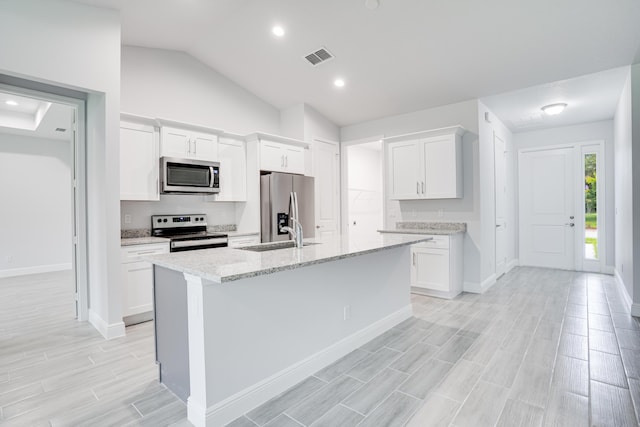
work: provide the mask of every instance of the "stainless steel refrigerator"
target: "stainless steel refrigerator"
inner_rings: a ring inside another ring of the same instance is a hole
[[[315,236],[314,187],[314,178],[300,175],[273,172],[261,176],[261,190],[260,194],[261,212],[261,236],[262,242],[269,242],[290,240],[289,233],[280,231],[282,226],[292,226],[290,219],[292,212],[290,201],[290,195],[292,191],[297,194],[299,215],[298,221],[302,224],[304,238]]]

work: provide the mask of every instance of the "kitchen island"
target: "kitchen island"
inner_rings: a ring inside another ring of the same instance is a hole
[[[347,236],[304,240],[309,246],[260,252],[240,249],[221,248],[160,255],[149,258],[154,264],[154,290],[156,325],[156,356],[160,366],[160,381],[187,403],[189,420],[196,426],[218,426],[223,425],[273,397],[411,316],[409,264],[409,245],[429,239],[424,236],[373,234],[353,242]]]

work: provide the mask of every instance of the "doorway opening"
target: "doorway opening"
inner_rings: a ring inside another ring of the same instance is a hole
[[[51,298],[60,298],[60,305],[64,312],[80,320],[88,320],[88,292],[86,250],[85,165],[85,100],[0,83],[0,172],[1,180],[0,193],[3,199],[2,216],[11,221],[1,221],[0,232],[5,242],[12,242],[0,248],[0,276],[7,287],[36,281],[46,296],[49,291]]]
[[[384,157],[381,137],[372,139],[343,143],[343,157],[345,176],[343,191],[343,229],[351,237],[357,237],[373,233],[384,227],[384,201],[383,168]]]
[[[585,271],[602,272],[604,268],[604,217],[605,211],[603,203],[604,175],[602,170],[603,164],[602,148],[600,144],[582,145],[580,152],[580,167],[583,190],[579,201],[581,205],[580,220],[575,224],[580,226],[581,233],[578,237],[583,248],[579,262]]]

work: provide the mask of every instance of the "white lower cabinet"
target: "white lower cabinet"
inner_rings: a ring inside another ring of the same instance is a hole
[[[233,248],[255,245],[260,244],[260,237],[258,232],[254,234],[238,236],[228,236],[228,247]]]
[[[167,253],[169,252],[169,242],[165,243],[159,243],[125,246],[121,247],[122,313],[125,325],[129,325],[153,319],[153,264],[142,260],[144,256]]]
[[[432,240],[411,245],[411,292],[444,298],[453,298],[461,292],[463,285],[463,272],[462,267],[463,261],[462,234],[455,234],[451,235],[432,235]]]

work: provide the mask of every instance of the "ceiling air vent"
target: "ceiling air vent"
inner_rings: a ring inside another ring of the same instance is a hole
[[[309,54],[304,57],[311,65],[316,66],[323,62],[327,61],[334,58],[334,56],[324,48],[321,48]]]

